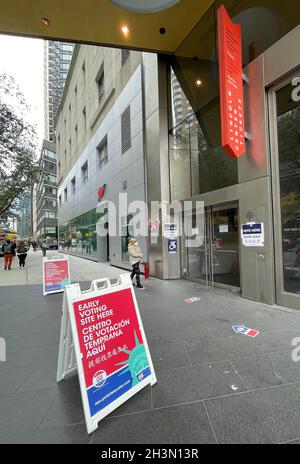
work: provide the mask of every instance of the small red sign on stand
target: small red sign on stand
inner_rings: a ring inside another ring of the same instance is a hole
[[[220,94],[221,117],[222,137],[222,146],[231,158],[237,158],[241,156],[245,153],[245,134],[244,111],[243,85],[242,70],[242,48],[241,27],[239,24],[233,23],[223,4],[218,11],[218,32],[219,54]]]

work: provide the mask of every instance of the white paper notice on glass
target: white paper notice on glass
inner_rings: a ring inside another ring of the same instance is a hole
[[[228,224],[224,224],[226,225],[220,225],[219,228],[219,233],[227,233],[229,232],[229,228]]]

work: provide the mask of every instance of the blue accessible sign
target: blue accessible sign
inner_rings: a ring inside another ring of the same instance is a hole
[[[177,252],[177,240],[170,239],[169,241],[168,239],[168,250],[169,254],[176,254]]]

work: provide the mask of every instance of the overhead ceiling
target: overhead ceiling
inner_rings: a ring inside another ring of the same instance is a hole
[[[214,0],[181,0],[170,8],[154,13],[139,13],[126,10],[109,0],[0,0],[0,33],[55,39],[112,46],[119,46],[137,49],[169,53],[174,52],[214,2]],[[126,37],[120,29],[126,25],[129,29],[129,33]],[[42,23],[44,17],[50,22],[48,26]],[[165,28],[165,34],[160,33],[160,28]]]

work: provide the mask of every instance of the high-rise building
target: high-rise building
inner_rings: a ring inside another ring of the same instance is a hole
[[[170,73],[171,71],[170,79],[171,83],[171,87],[172,113],[172,122],[174,128],[180,123],[186,120],[189,116],[193,114],[193,110],[172,68],[171,67]]]
[[[32,230],[34,237],[41,238],[49,238],[53,239],[57,237],[57,172],[55,146],[55,116],[60,103],[72,57],[74,45],[73,44],[56,41],[45,41],[44,48],[44,139],[41,151],[38,181],[34,189],[36,200],[32,199],[32,210],[35,210],[32,214],[33,219]]]
[[[17,229],[18,235],[22,238],[28,238],[31,234],[31,202],[30,193],[26,193],[24,196],[17,200]]]
[[[44,140],[43,143],[40,159],[40,164],[39,175],[36,190],[36,221],[37,225],[36,230],[36,234],[37,238],[48,238],[55,239],[57,236],[57,197],[56,154],[55,144]]]
[[[44,52],[44,128],[45,133],[44,138],[51,142],[55,142],[55,116],[61,99],[73,52],[74,44],[55,41],[45,41]]]

